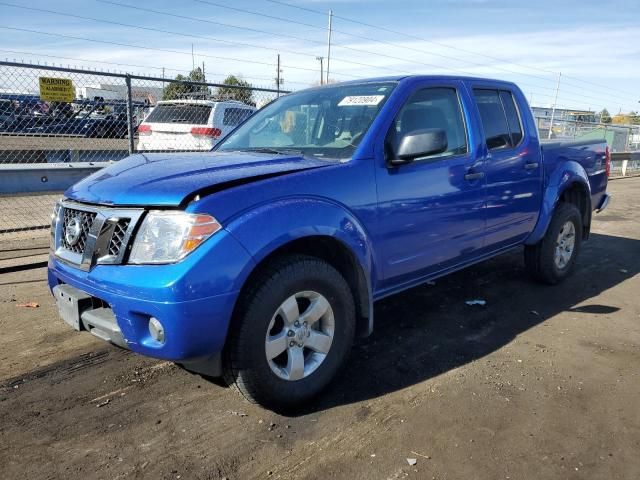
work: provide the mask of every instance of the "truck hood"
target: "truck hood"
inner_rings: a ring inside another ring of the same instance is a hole
[[[330,166],[334,162],[293,155],[276,155],[248,152],[200,152],[198,153],[171,153],[139,154],[133,155],[95,173],[69,188],[65,193],[65,197],[81,202],[97,204],[124,206],[178,206],[189,197],[197,193],[208,193],[237,185],[271,177],[309,169]]]

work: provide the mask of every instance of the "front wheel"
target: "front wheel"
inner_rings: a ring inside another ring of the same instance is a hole
[[[525,264],[531,275],[538,281],[549,284],[557,284],[570,275],[574,268],[576,259],[580,249],[582,236],[582,217],[577,207],[573,204],[561,203],[557,208],[545,235],[541,241],[535,245],[525,247]]]
[[[308,256],[296,255],[281,258],[273,263],[256,277],[242,297],[232,325],[224,360],[225,379],[250,401],[276,408],[288,408],[301,405],[321,391],[339,371],[347,357],[353,341],[355,326],[355,310],[353,298],[348,284],[339,272],[323,260]]]

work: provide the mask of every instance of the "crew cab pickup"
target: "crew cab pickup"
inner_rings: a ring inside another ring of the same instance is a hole
[[[75,328],[141,354],[177,362],[200,374],[222,376],[248,399],[276,409],[300,405],[322,390],[344,365],[355,335],[368,335],[374,327],[374,301],[524,245],[526,266],[535,279],[554,285],[572,273],[582,242],[589,237],[592,212],[606,208],[610,155],[604,140],[541,144],[529,106],[521,90],[512,83],[487,79],[438,76],[408,76],[342,83],[295,92],[282,97],[254,114],[209,152],[135,154],[92,175],[67,190],[52,218],[48,280],[63,319]]]

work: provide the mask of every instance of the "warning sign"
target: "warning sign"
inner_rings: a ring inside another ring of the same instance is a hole
[[[40,93],[40,97],[42,101],[51,102],[66,102],[68,103],[73,101],[75,97],[75,91],[72,80],[60,78],[40,77],[39,79]]]

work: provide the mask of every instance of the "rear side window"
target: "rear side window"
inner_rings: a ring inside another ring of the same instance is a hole
[[[236,126],[252,115],[253,111],[248,109],[236,108],[225,108],[223,116],[223,125],[228,126]]]
[[[184,124],[207,125],[212,107],[207,105],[187,104],[161,104],[157,105],[145,120],[145,123],[177,123]]]
[[[501,91],[500,96],[506,115],[511,137],[511,143],[513,147],[519,144],[523,137],[521,123],[516,105],[512,93],[507,91]]]
[[[487,147],[491,150],[514,147],[519,144],[523,136],[520,118],[512,95],[509,91],[503,91],[483,89],[475,89],[474,94],[478,107],[486,139]]]
[[[395,151],[401,138],[412,131],[426,129],[441,129],[445,131],[448,143],[447,150],[437,156],[449,156],[467,153],[466,130],[457,91],[452,88],[427,88],[415,92],[403,107],[395,120],[388,137],[389,146]]]

